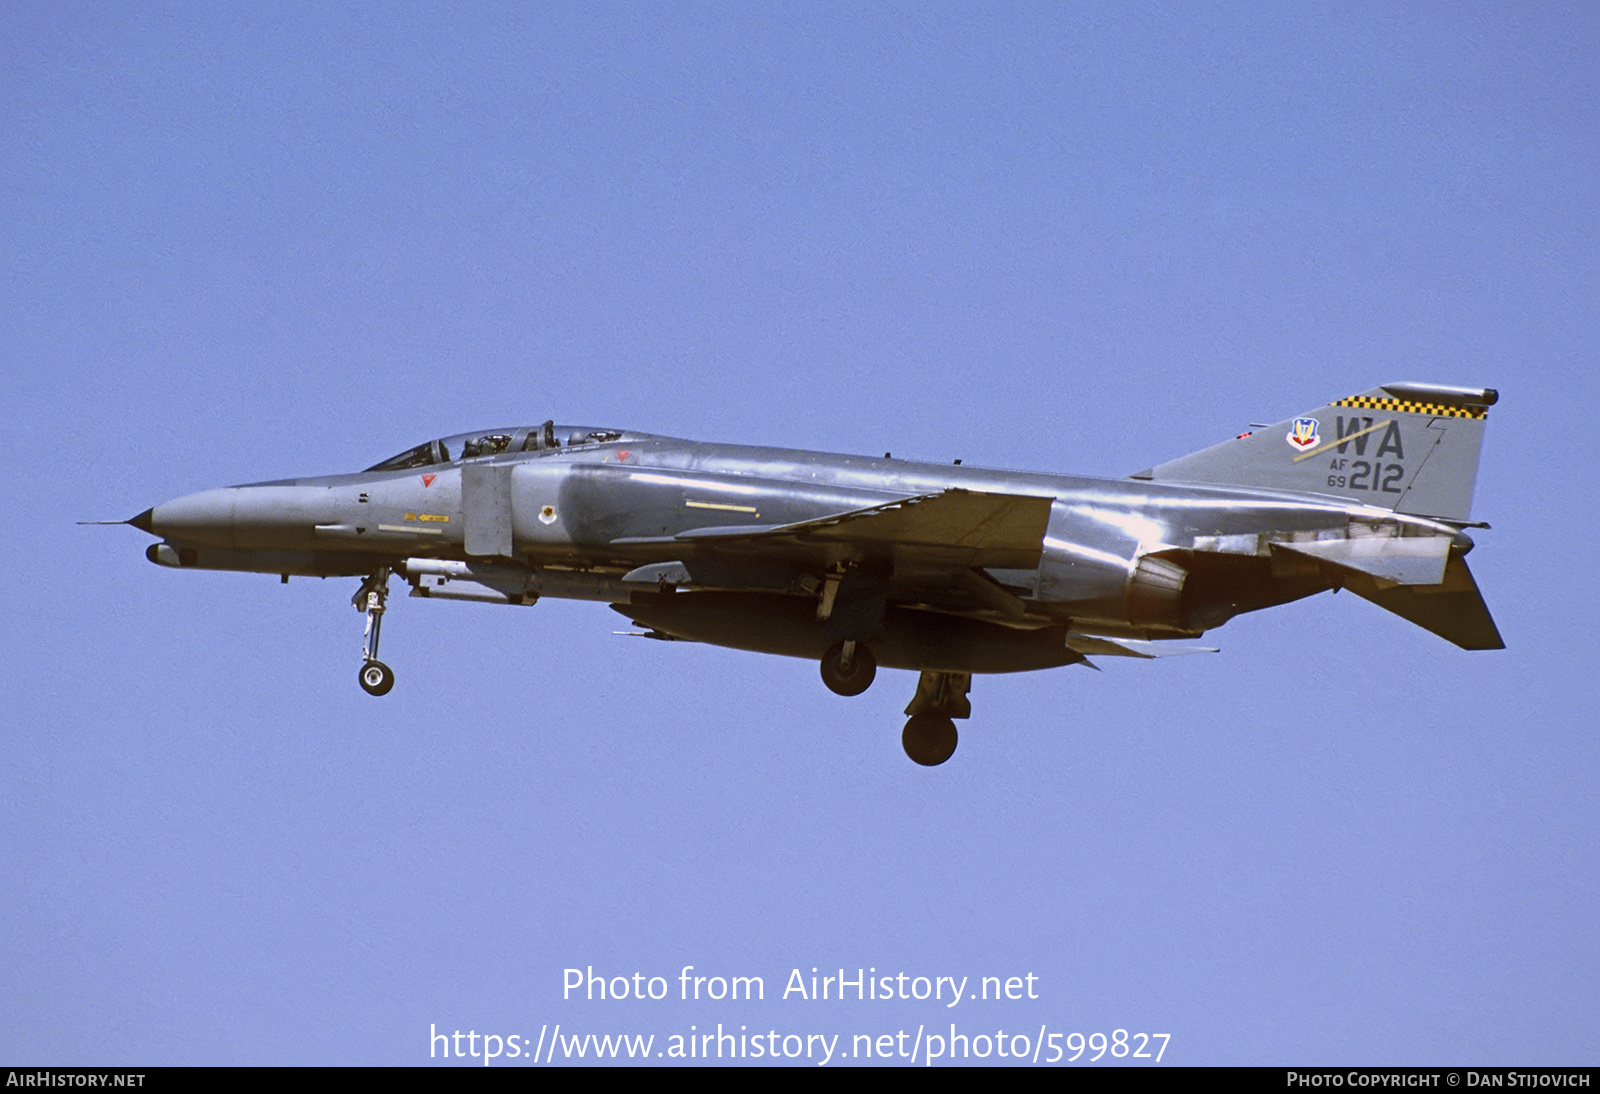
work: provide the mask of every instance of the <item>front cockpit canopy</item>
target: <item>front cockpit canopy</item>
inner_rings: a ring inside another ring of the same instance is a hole
[[[560,449],[564,436],[567,448],[627,439],[622,431],[584,427],[558,426],[551,420],[540,426],[474,432],[456,435],[426,442],[368,468],[367,472],[399,471],[512,452],[534,452]]]

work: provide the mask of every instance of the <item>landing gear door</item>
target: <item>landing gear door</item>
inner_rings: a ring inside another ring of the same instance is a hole
[[[469,556],[514,558],[511,500],[512,464],[466,464],[462,469],[462,495],[464,530],[464,549]]]

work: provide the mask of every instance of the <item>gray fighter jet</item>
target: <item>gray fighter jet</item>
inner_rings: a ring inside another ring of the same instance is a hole
[[[478,431],[425,442],[362,472],[213,489],[163,503],[125,522],[160,538],[146,554],[161,566],[363,579],[353,604],[367,616],[360,685],[374,696],[390,691],[395,675],[377,656],[390,575],[402,577],[414,596],[529,605],[546,596],[607,602],[650,638],[700,642],[816,660],[827,688],[847,697],[867,690],[879,666],[920,672],[901,740],[913,761],[933,766],[952,755],[973,674],[1014,672],[1083,663],[1091,656],[1154,657],[1204,648],[1179,644],[1244,613],[1342,587],[1466,649],[1504,648],[1466,562],[1471,497],[1491,390],[1395,382],[1121,479],[1095,479],[687,441],[621,429],[544,425]]]

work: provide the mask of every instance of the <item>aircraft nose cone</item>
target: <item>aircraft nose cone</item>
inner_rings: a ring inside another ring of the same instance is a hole
[[[124,523],[126,523],[148,533],[153,533],[153,508],[144,511]]]
[[[224,547],[234,547],[234,522],[237,488],[222,488],[204,491],[159,504],[134,519],[145,523],[135,525],[152,534],[188,543]]]
[[[146,531],[176,543],[243,550],[303,549],[315,546],[314,526],[334,521],[337,507],[329,490],[325,486],[277,483],[244,485],[206,490],[163,503],[133,519]]]

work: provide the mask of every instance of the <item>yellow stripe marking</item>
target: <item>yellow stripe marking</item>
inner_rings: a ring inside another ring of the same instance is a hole
[[[686,507],[701,509],[729,511],[758,514],[758,510],[754,507],[738,505],[704,502],[689,500],[684,503]]]
[[[1477,406],[1457,407],[1395,399],[1383,399],[1367,396],[1355,396],[1335,401],[1331,406],[1358,407],[1366,409],[1392,410],[1417,414],[1427,414],[1436,416],[1486,419],[1486,408]]]
[[[1297,463],[1303,460],[1319,454],[1333,447],[1345,444],[1354,439],[1376,430],[1392,424],[1392,420],[1384,420],[1356,432],[1347,434],[1307,452],[1301,454],[1294,457],[1292,462]]]

